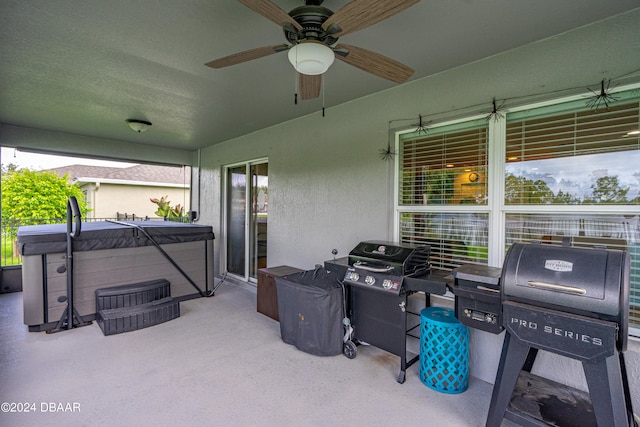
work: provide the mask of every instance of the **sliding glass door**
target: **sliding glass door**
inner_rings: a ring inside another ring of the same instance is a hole
[[[226,264],[227,272],[247,280],[255,280],[257,276],[257,270],[267,265],[268,180],[268,163],[264,161],[255,161],[232,166],[226,168],[226,227]]]
[[[268,163],[252,164],[250,169],[251,181],[251,211],[250,234],[249,274],[251,278],[257,278],[257,270],[267,266],[267,230],[268,208]]]
[[[237,166],[227,169],[227,203],[226,246],[227,272],[241,276],[245,276],[246,244],[246,235],[245,237],[247,207],[246,200],[247,182],[245,166]]]

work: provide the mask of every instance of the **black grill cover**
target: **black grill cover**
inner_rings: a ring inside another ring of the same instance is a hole
[[[288,344],[292,344],[301,351],[320,356],[329,356],[341,354],[343,347],[343,330],[342,326],[344,298],[341,279],[336,272],[332,272],[322,268],[311,270],[282,277],[275,277],[277,292],[280,327],[282,340]]]

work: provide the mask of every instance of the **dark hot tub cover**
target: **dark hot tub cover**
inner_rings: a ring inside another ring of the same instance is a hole
[[[82,223],[80,235],[73,239],[73,251],[90,251],[94,250],[150,246],[154,244],[138,227],[142,227],[159,245],[175,243],[210,240],[215,239],[211,226],[164,221],[135,221],[121,222],[97,221]],[[20,255],[35,255],[49,253],[62,253],[66,251],[66,224],[44,224],[46,225],[23,226],[18,229],[17,238]]]

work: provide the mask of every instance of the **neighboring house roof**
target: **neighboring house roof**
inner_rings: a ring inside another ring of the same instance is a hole
[[[68,174],[70,181],[75,182],[107,182],[127,184],[125,183],[150,183],[189,186],[190,182],[190,174],[182,167],[151,165],[142,164],[124,168],[82,165],[71,165],[62,167],[47,169],[61,176]]]

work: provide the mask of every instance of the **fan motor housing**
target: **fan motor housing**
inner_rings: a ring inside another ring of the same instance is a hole
[[[304,40],[316,40],[330,46],[336,43],[338,39],[329,35],[321,26],[334,12],[324,7],[317,5],[308,5],[295,8],[289,12],[290,16],[304,28],[300,31],[294,31],[293,26],[283,28],[285,36],[288,42],[292,44],[296,44]]]

